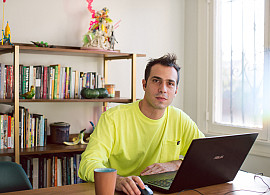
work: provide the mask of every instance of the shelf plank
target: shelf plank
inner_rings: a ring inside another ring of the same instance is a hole
[[[130,59],[130,56],[132,56],[132,53],[123,53],[118,51],[108,50],[85,49],[81,49],[81,47],[63,46],[55,46],[55,48],[37,47],[36,48],[33,44],[29,44],[15,43],[15,45],[19,45],[20,47],[20,53],[42,54],[57,55],[74,55],[79,56],[106,57],[121,57],[121,59]],[[13,52],[12,51],[13,46],[7,45],[0,45],[0,54]],[[146,55],[144,54],[136,54],[137,57],[146,57]]]
[[[63,144],[47,144],[47,146],[46,147],[42,147],[26,148],[20,149],[20,156],[31,155],[47,154],[62,153],[82,152],[84,151],[87,145],[78,144],[78,145],[71,146],[67,146]],[[0,152],[0,156],[14,156],[14,149],[1,149]]]
[[[47,102],[51,103],[58,102],[56,103],[63,102],[102,102],[100,103],[104,102],[119,103],[131,103],[132,101],[131,99],[125,98],[103,98],[101,99],[21,99],[18,101],[23,102]],[[13,100],[9,99],[0,99],[0,103],[7,104],[12,104],[13,102]]]

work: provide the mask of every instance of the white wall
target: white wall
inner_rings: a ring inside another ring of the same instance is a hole
[[[105,6],[110,10],[109,15],[114,22],[121,20],[119,28],[115,30],[115,35],[118,42],[115,49],[119,49],[123,52],[144,53],[148,56],[145,58],[137,58],[137,68],[136,72],[137,80],[137,98],[143,98],[143,92],[141,83],[144,73],[144,69],[148,59],[159,57],[169,52],[175,53],[179,58],[178,63],[183,66],[184,58],[184,0],[169,0],[165,2],[161,0],[94,0],[93,4],[93,9],[100,10]],[[17,1],[11,0],[7,0],[5,4],[5,22],[8,21],[11,29],[11,38],[12,42],[23,43],[30,43],[30,41],[46,41],[50,44],[56,45],[77,46],[82,46],[82,35],[88,31],[91,15],[87,8],[87,4],[86,0],[23,0]],[[71,124],[71,133],[76,133],[85,128],[90,129],[89,120],[93,120],[97,122],[102,103],[20,103],[24,106],[30,108],[30,112],[37,113],[43,113],[48,118],[48,122],[64,121]],[[36,65],[40,64],[47,65],[59,63],[63,66],[71,66],[80,71],[102,71],[102,59],[95,59],[87,57],[78,57],[22,54],[20,57],[20,63],[27,65]],[[128,60],[110,63],[109,75],[109,83],[116,83],[116,89],[121,91],[121,95],[125,97],[130,96],[130,68]],[[181,108],[183,104],[183,80],[182,78],[179,93],[174,101],[174,105]],[[11,59],[11,55],[1,55],[0,61],[6,63],[12,63]],[[0,9],[2,11],[2,3]]]

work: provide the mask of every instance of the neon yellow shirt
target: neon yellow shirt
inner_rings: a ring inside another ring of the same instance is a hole
[[[180,155],[184,156],[186,153],[193,139],[205,136],[203,134],[198,128],[194,122],[182,111],[172,106],[167,107],[163,117],[157,120],[148,119],[139,109],[139,101],[132,103],[114,107],[102,114],[96,127],[96,128],[90,138],[89,144],[82,155],[79,171],[79,176],[86,181],[94,181],[94,177],[93,170],[96,168],[108,167],[117,169],[117,175],[124,176],[139,175],[148,166],[155,163],[160,163],[178,160]]]

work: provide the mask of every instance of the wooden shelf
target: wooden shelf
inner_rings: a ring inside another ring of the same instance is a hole
[[[83,152],[85,149],[87,145],[84,145],[80,144],[72,146],[68,146],[63,144],[47,144],[47,146],[46,147],[42,147],[26,148],[20,149],[20,156],[29,155],[45,154],[60,153],[80,152]],[[0,156],[14,156],[14,149],[1,149],[0,152]]]
[[[0,55],[3,54],[13,55],[13,62],[14,84],[14,99],[0,99],[0,104],[8,104],[14,106],[14,149],[0,149],[0,156],[9,156],[14,157],[14,161],[17,163],[20,163],[20,156],[31,155],[38,155],[45,154],[47,155],[57,153],[83,152],[87,146],[85,145],[68,146],[59,144],[49,144],[45,147],[38,147],[23,149],[20,148],[19,141],[19,109],[20,103],[36,103],[40,103],[42,102],[47,103],[76,102],[102,102],[103,106],[107,106],[107,102],[116,103],[130,103],[136,101],[136,57],[145,57],[145,54],[123,53],[118,51],[87,49],[79,47],[65,46],[55,46],[54,48],[38,47],[32,44],[14,43],[14,46],[6,45],[0,45]],[[131,67],[131,98],[115,98],[93,99],[37,99],[33,100],[23,99],[19,99],[19,56],[24,53],[31,54],[58,55],[88,57],[103,58],[103,74],[105,83],[107,83],[109,74],[108,69],[108,61],[115,60],[129,60]]]
[[[120,103],[131,103],[132,101],[131,99],[125,98],[104,98],[100,99],[20,99],[20,102],[32,102],[30,103],[39,102],[39,103],[42,102],[56,103],[63,102],[103,102]],[[8,104],[12,104],[14,101],[10,99],[0,99],[0,103]]]
[[[85,49],[81,49],[81,47],[63,46],[55,46],[55,48],[37,47],[36,47],[32,44],[28,44],[16,43],[13,45],[19,45],[20,47],[20,52],[23,53],[39,54],[60,55],[69,55],[79,56],[106,57],[111,57],[113,60],[113,57],[121,57],[124,59],[131,59],[132,57],[132,53],[122,53],[118,51],[106,50]],[[0,45],[0,54],[9,53],[13,52],[13,47],[15,46],[7,45]],[[136,57],[144,57],[147,55],[143,54],[136,54]]]

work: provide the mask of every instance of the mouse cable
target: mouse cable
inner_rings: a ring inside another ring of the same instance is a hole
[[[194,191],[202,195],[205,195],[199,191],[195,189],[186,189],[181,191],[177,194],[183,193],[181,192],[190,191],[188,190]]]

